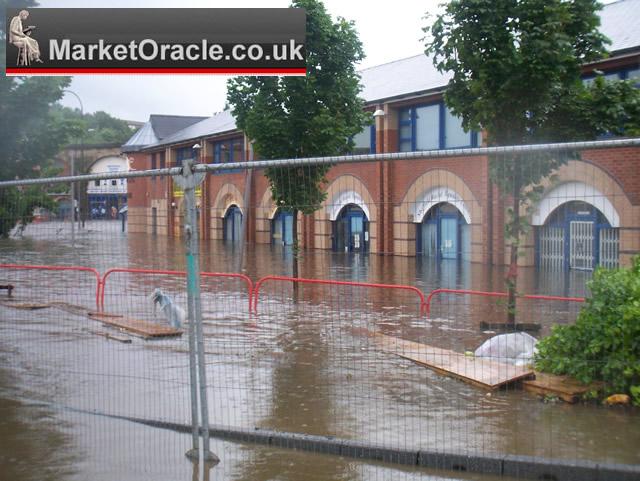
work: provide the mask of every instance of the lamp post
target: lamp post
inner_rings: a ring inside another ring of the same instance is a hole
[[[71,187],[71,227],[72,245],[75,245],[75,232],[76,196],[75,182],[72,180]],[[82,101],[78,94],[71,90],[67,89],[63,89],[62,92],[72,94],[78,101],[80,105],[81,119],[84,119],[84,110]],[[75,154],[72,150],[71,154],[70,173],[71,177],[75,175]],[[82,162],[84,159],[84,150],[83,146],[84,132],[84,128],[83,126],[81,138],[81,154]],[[80,221],[79,216],[77,221]]]

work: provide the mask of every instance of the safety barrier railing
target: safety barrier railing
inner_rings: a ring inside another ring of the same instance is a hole
[[[472,295],[484,297],[497,297],[506,298],[509,294],[505,292],[494,292],[459,289],[439,288],[430,292],[426,299],[425,306],[425,314],[430,317],[432,298],[437,295],[445,293],[449,294]],[[538,295],[518,294],[516,298],[523,299],[528,299],[552,301],[583,302],[585,302],[585,298],[544,295]]]
[[[259,279],[255,284],[247,275],[236,273],[201,272],[202,278],[233,278],[241,280],[246,284],[247,288],[249,312],[258,313],[259,296],[261,287],[267,282],[286,282],[315,285],[332,285],[393,290],[401,290],[413,292],[418,296],[420,303],[420,314],[429,316],[431,312],[431,307],[434,297],[440,294],[470,295],[484,297],[497,297],[504,298],[508,297],[508,293],[504,292],[478,291],[474,290],[441,288],[432,290],[427,296],[418,288],[414,286],[395,284],[369,283],[361,282],[303,278],[297,278],[286,276],[266,276]],[[110,268],[101,276],[97,269],[81,266],[61,266],[0,264],[0,269],[63,271],[90,272],[96,279],[96,307],[99,311],[104,309],[105,290],[107,280],[112,274],[120,272],[136,274],[186,276],[186,271],[144,269],[136,268]],[[541,300],[545,301],[584,302],[586,298],[531,294],[517,294],[518,299]]]
[[[100,296],[102,280],[98,271],[93,268],[81,266],[60,266],[38,265],[27,265],[5,264],[0,264],[0,269],[29,270],[54,271],[65,271],[88,272],[94,275],[96,279],[96,292],[95,296],[96,302],[96,308],[100,310]]]
[[[420,300],[420,314],[422,315],[425,311],[425,297],[423,292],[418,288],[414,286],[395,284],[390,284],[370,283],[346,281],[330,280],[302,278],[297,278],[285,276],[264,276],[255,283],[254,292],[253,312],[257,314],[260,289],[262,285],[269,281],[297,283],[304,284],[327,285],[332,285],[393,290],[401,290],[410,291],[416,293]]]
[[[133,268],[111,268],[106,271],[102,277],[101,284],[101,291],[99,295],[99,308],[104,309],[105,290],[108,277],[115,273],[126,273],[156,275],[170,275],[183,277],[187,276],[185,271],[164,270],[160,270]],[[253,283],[249,277],[243,274],[235,273],[201,272],[201,277],[206,278],[233,278],[241,280],[247,285],[248,300],[249,306],[249,312],[251,312],[252,298],[254,288]]]

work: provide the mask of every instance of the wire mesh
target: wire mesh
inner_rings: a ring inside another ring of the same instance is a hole
[[[638,162],[638,146],[595,145],[590,142],[513,159],[518,151],[459,151],[331,160],[319,206],[299,204],[297,213],[274,198],[260,164],[241,163],[232,171],[211,168],[196,198],[201,239],[201,291],[212,449],[223,461],[209,475],[225,479],[480,479],[558,476],[566,462],[578,462],[572,473],[604,474],[595,464],[620,463],[633,470],[640,464],[637,449],[640,418],[635,408],[603,405],[595,401],[567,404],[550,390],[541,396],[524,388],[528,376],[531,352],[520,358],[522,368],[501,352],[487,362],[473,353],[485,341],[500,333],[526,330],[538,339],[549,335],[554,325],[573,325],[590,293],[587,284],[598,264],[606,268],[626,267],[638,252],[637,183],[621,170]],[[187,318],[171,337],[147,338],[154,329],[171,327],[163,309],[150,298],[157,288],[186,312],[187,298],[184,250],[184,198],[165,171],[138,171],[128,179],[128,205],[73,206],[67,179],[20,186],[0,184],[3,237],[0,241],[0,285],[14,289],[0,289],[0,391],[9,455],[32,460],[40,452],[42,473],[72,479],[91,473],[92,479],[177,479],[193,475],[193,467],[185,460],[191,421]],[[279,182],[292,188],[313,176],[313,159],[287,160]],[[33,206],[31,188],[50,194],[48,208]],[[517,227],[513,227],[514,186],[520,183]],[[0,456],[9,474],[20,469]],[[33,217],[20,226],[20,216]]]

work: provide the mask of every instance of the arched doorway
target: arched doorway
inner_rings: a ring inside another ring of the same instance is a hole
[[[538,265],[546,268],[588,270],[594,269],[598,265],[611,268],[618,266],[619,258],[619,229],[613,228],[608,219],[601,210],[587,202],[578,200],[573,200],[562,204],[554,209],[546,219],[543,225],[538,227],[536,239],[537,261]]]
[[[293,245],[293,213],[285,209],[278,209],[271,222],[271,243],[274,245],[279,245],[288,246]]]
[[[333,237],[333,250],[339,252],[368,252],[369,238],[369,221],[367,216],[362,208],[354,204],[348,204],[342,208],[336,218],[332,223]]]
[[[420,255],[443,259],[466,260],[470,258],[471,247],[470,238],[470,227],[462,213],[452,204],[443,202],[435,205],[428,210],[424,216],[422,222],[416,225],[416,252]]]
[[[235,244],[240,242],[243,216],[240,208],[236,205],[231,205],[227,210],[224,217],[223,228],[223,237],[225,242],[229,244]]]

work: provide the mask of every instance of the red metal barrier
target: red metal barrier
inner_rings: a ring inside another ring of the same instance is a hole
[[[96,308],[100,309],[100,295],[102,282],[99,273],[96,269],[87,267],[77,266],[57,266],[35,265],[22,265],[4,264],[0,264],[0,268],[14,269],[19,270],[35,270],[58,271],[66,271],[89,272],[95,275],[97,283],[96,288]]]
[[[344,281],[300,278],[289,277],[285,276],[266,276],[256,281],[254,289],[254,302],[253,304],[254,312],[257,313],[260,286],[268,281],[275,281],[294,282],[306,284],[335,285],[370,288],[405,290],[417,293],[420,299],[420,313],[422,314],[426,305],[423,292],[415,286],[388,284],[368,283]]]
[[[452,289],[442,288],[440,289],[436,289],[430,292],[426,299],[425,308],[426,315],[429,316],[430,312],[432,298],[436,295],[442,293],[458,294],[467,295],[475,295],[485,297],[508,297],[508,293],[502,292],[492,292],[457,289]],[[517,295],[518,298],[543,300],[554,301],[585,302],[585,298],[568,297],[544,295]]]
[[[102,278],[99,308],[104,309],[104,304],[106,281],[109,276],[114,273],[119,272],[140,274],[173,275],[184,277],[186,276],[186,271],[160,270],[145,269],[131,268],[113,268],[106,271]],[[247,284],[248,292],[249,312],[251,312],[251,308],[253,292],[253,283],[249,277],[243,274],[235,273],[223,273],[201,272],[201,277],[211,277],[234,278],[243,280]]]

